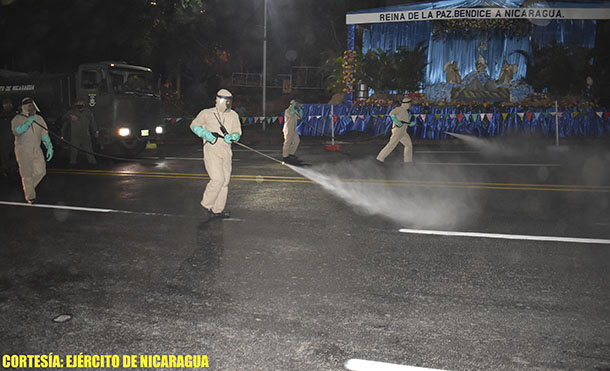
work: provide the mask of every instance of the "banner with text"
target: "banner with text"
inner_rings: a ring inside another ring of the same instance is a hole
[[[418,10],[408,11],[383,12],[352,14],[346,14],[346,24],[360,24],[436,20],[467,19],[555,19],[563,20],[568,19],[583,19],[587,20],[604,19],[610,19],[610,8],[457,8],[453,9]]]

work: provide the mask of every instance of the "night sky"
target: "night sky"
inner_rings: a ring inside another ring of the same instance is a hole
[[[181,63],[183,69],[196,61],[222,74],[230,71],[261,72],[262,66],[263,0],[235,0],[215,1],[193,0],[86,0],[2,0],[0,4],[0,27],[1,39],[0,68],[22,71],[72,72],[79,63],[103,60],[120,60],[136,64],[146,65],[163,74],[170,74]],[[293,65],[308,65],[319,66],[328,53],[339,53],[346,48],[345,13],[351,10],[364,9],[409,2],[405,1],[370,1],[358,0],[326,1],[268,0],[268,68],[271,73],[284,73]],[[230,58],[216,58],[226,51]]]

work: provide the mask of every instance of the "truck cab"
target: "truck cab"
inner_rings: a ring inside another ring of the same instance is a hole
[[[148,141],[159,137],[163,132],[161,110],[160,79],[150,68],[115,62],[100,62],[80,65],[76,74],[75,89],[76,99],[81,99],[92,110],[100,131],[100,138],[103,144],[118,144],[123,153],[129,155],[135,155],[143,149]]]

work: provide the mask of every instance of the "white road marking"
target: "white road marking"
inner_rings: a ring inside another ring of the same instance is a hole
[[[0,205],[18,206],[25,207],[43,208],[52,209],[79,211],[87,212],[108,213],[135,214],[145,215],[160,216],[176,216],[174,215],[160,213],[148,212],[137,212],[131,211],[110,209],[100,208],[94,208],[74,206],[62,205],[38,204],[31,204],[20,202],[0,201]]]
[[[266,152],[273,153],[278,152],[278,153],[282,151],[280,150],[256,150],[259,152]],[[232,149],[233,152],[250,152],[250,150],[244,149]]]
[[[361,359],[350,359],[344,365],[346,369],[353,371],[443,371],[439,369],[426,368],[411,366],[394,364],[383,362],[363,360]]]
[[[433,150],[415,150],[414,153],[436,154],[468,154],[481,153],[478,151],[459,151],[441,150],[437,151]]]
[[[443,231],[435,230],[402,229],[398,231],[402,233],[432,235],[466,237],[487,238],[521,240],[542,241],[564,242],[573,243],[598,244],[610,244],[610,239],[579,238],[569,237],[547,236],[524,235],[504,234],[469,232]]]
[[[203,157],[142,157],[146,159],[159,160],[188,160],[195,161],[195,160],[199,161],[203,161],[202,158]]]
[[[145,159],[157,160],[161,161],[166,160],[180,160],[195,161],[199,161],[203,162],[203,161],[202,157],[142,157]],[[239,159],[233,158],[233,161],[239,161]]]
[[[417,161],[413,163],[416,165],[430,165],[453,166],[496,166],[519,167],[560,167],[562,164],[548,164],[526,163],[468,163],[464,162],[464,163],[459,162],[455,163],[449,163],[435,162],[437,163],[429,162],[421,162]]]
[[[43,208],[58,209],[80,211],[92,212],[105,213],[133,213],[129,211],[118,210],[99,208],[94,208],[60,205],[38,204],[32,204],[17,202],[0,201],[0,204],[4,205]]]

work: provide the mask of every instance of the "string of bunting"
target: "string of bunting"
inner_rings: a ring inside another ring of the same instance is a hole
[[[465,121],[476,122],[478,121],[483,122],[491,122],[495,114],[498,115],[505,121],[510,118],[518,117],[522,121],[526,119],[527,121],[538,120],[542,115],[546,120],[549,116],[562,118],[566,114],[571,114],[574,119],[580,116],[586,116],[590,112],[530,112],[508,113],[461,113],[439,114],[428,114],[420,113],[412,114],[412,118],[419,120],[423,123],[432,121],[432,117],[436,120],[445,119],[457,119],[458,123]],[[283,124],[284,116],[265,117],[261,116],[254,116],[250,117],[240,117],[242,125],[262,123],[264,121],[268,124],[276,123]],[[341,119],[350,118],[354,123],[358,119],[365,120],[368,118],[388,118],[389,114],[376,114],[370,115],[333,115],[332,118],[335,124],[340,117]],[[608,121],[610,116],[610,111],[595,111],[596,116],[604,121]],[[310,115],[307,119],[328,119],[332,116],[326,115]],[[184,120],[185,118],[168,118],[172,126]],[[190,122],[191,118],[186,120]]]
[[[529,112],[507,113],[461,113],[439,114],[432,114],[416,113],[411,115],[415,120],[419,120],[423,122],[429,122],[433,119],[437,120],[442,119],[456,119],[460,124],[463,120],[474,122],[479,121],[484,122],[484,120],[491,122],[494,116],[498,115],[504,120],[517,117],[521,120],[533,121],[531,119],[538,120],[542,115],[546,120],[549,116],[562,118],[566,114],[571,114],[574,119],[580,116],[586,116],[589,112],[556,112]],[[368,118],[385,118],[390,116],[387,114],[375,114],[371,115],[310,115],[307,119],[327,119],[332,118],[335,123],[340,117],[342,119],[349,118],[354,122],[358,119],[364,120]],[[241,121],[243,125],[261,123],[264,121],[268,124],[276,123],[283,124],[284,117],[280,116],[270,117],[255,116],[251,117],[241,117]],[[610,112],[606,111],[595,111],[595,114],[601,119],[607,121],[610,116]]]

